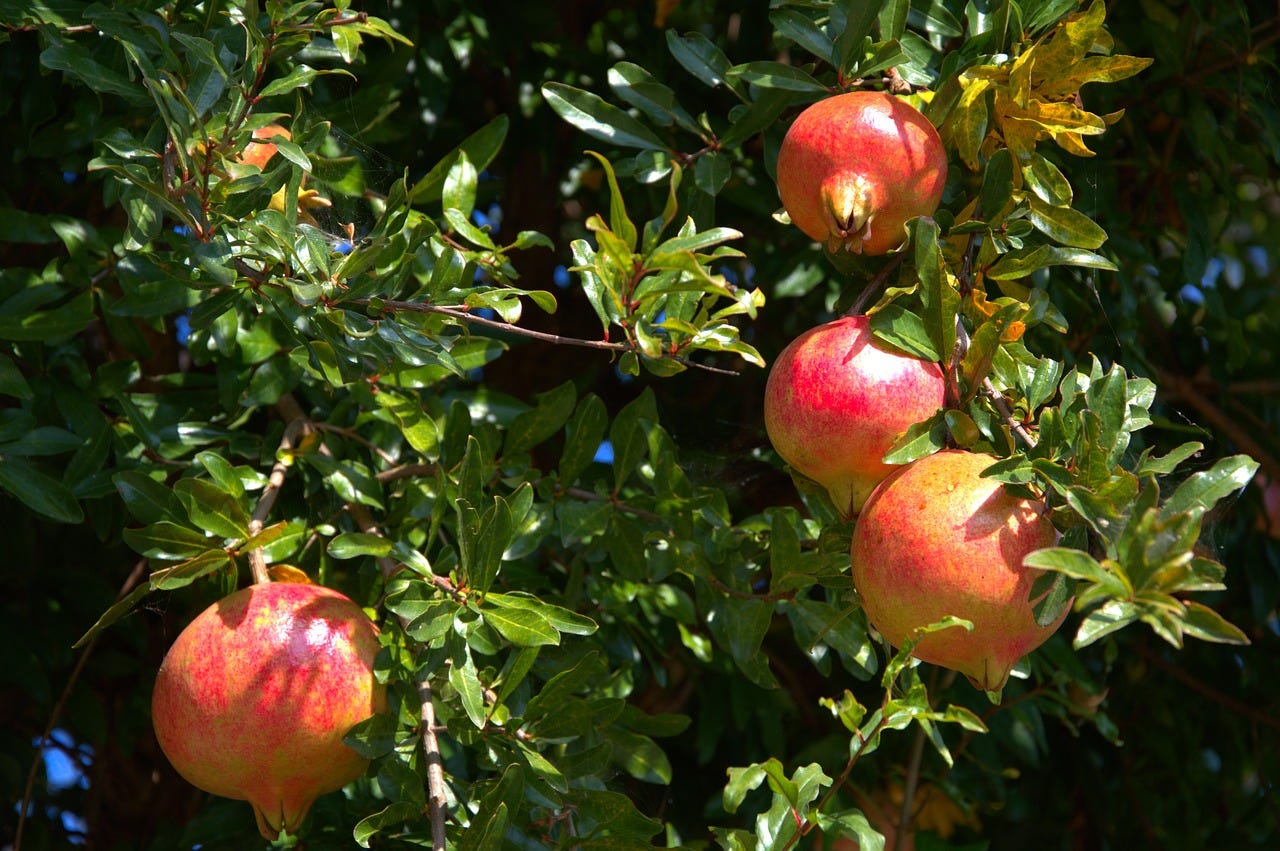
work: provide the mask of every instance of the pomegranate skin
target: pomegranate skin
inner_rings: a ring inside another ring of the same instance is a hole
[[[252,141],[245,148],[238,159],[241,163],[254,165],[265,170],[268,163],[275,155],[278,149],[274,142],[268,141],[278,135],[286,139],[291,139],[290,130],[278,124],[272,124],[253,130],[251,135]]]
[[[939,205],[947,179],[947,155],[936,129],[919,111],[898,97],[883,92],[855,91],[820,100],[803,111],[791,125],[780,148],[776,171],[779,196],[793,224],[833,253],[841,249],[868,255],[881,255],[897,249],[905,240],[904,224],[914,217],[932,215]]]
[[[352,600],[330,588],[308,584],[274,582],[249,586],[213,604],[194,619],[171,646],[157,674],[151,707],[156,737],[169,760],[185,779],[207,792],[251,803],[262,836],[274,840],[282,830],[295,833],[315,798],[361,776],[368,762],[341,741],[351,726],[386,708],[385,689],[374,679],[373,662],[379,647],[377,627]]]
[[[979,476],[996,458],[960,450],[946,450],[911,463],[886,479],[871,496],[856,523],[851,543],[852,576],[870,622],[893,646],[900,646],[917,629],[952,615],[973,622],[971,633],[957,626],[927,635],[913,648],[916,658],[961,672],[978,688],[993,691],[1002,688],[1014,664],[1053,634],[1066,614],[1048,628],[1035,624],[1029,590],[1041,571],[1021,565],[1027,554],[1056,544],[1058,534],[1037,503],[1009,495],[999,482]]]
[[[887,351],[875,345],[867,316],[844,317],[809,330],[790,343],[774,362],[766,386],[764,412],[766,431],[777,453],[794,469],[826,487],[836,508],[847,518],[859,511],[877,484],[897,468],[880,462],[897,438],[912,425],[929,417],[945,404],[945,379],[938,364]]]

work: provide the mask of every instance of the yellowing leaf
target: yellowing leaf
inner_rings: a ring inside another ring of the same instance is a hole
[[[314,584],[310,577],[303,571],[296,567],[285,564],[281,564],[270,567],[268,571],[272,581],[277,582],[304,584]]]
[[[948,129],[962,160],[972,170],[978,170],[980,148],[987,135],[989,119],[985,93],[994,86],[991,80],[982,78],[969,79],[966,72],[966,78],[962,78],[963,93],[948,119]]]

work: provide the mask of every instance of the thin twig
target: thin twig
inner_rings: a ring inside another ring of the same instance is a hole
[[[909,829],[913,816],[915,793],[918,786],[927,734],[926,729],[922,724],[917,723],[909,757],[903,792],[903,800],[895,832],[895,838],[892,851],[905,851]]]
[[[383,310],[441,314],[467,323],[474,324],[557,345],[567,345],[621,353],[635,351],[633,346],[604,340],[589,340],[564,336],[538,331],[503,321],[495,320],[472,313],[467,308],[432,304],[428,303],[391,300],[379,300]],[[708,365],[681,357],[670,358],[683,365],[718,374],[738,376],[738,371]],[[342,302],[349,305],[367,307],[372,299],[362,298]]]
[[[848,317],[862,315],[865,311],[867,304],[875,294],[883,288],[889,276],[906,258],[906,252],[904,251],[892,257],[864,288],[844,315]]]
[[[67,682],[54,705],[45,728],[37,744],[37,752],[28,775],[23,797],[19,810],[16,830],[12,847],[13,851],[20,851],[22,842],[26,818],[34,792],[35,781],[42,763],[44,750],[50,740],[54,728],[102,632],[97,632],[84,647],[68,678]],[[144,578],[148,561],[144,558],[138,560],[116,596],[117,602],[125,597]]]
[[[380,484],[406,478],[414,478],[435,473],[439,468],[438,464],[417,463],[413,464],[405,464],[375,473],[375,478]]]
[[[265,488],[259,499],[249,523],[250,537],[256,536],[263,528],[285,479],[290,463],[285,459],[296,448],[298,440],[310,430],[310,422],[301,416],[289,421],[277,451],[277,457]],[[270,579],[262,547],[255,547],[248,552],[248,559],[254,584],[269,582]]]
[[[1030,449],[1034,449],[1037,444],[1036,440],[1019,420],[1015,418],[1004,397],[995,386],[989,377],[984,380],[984,390],[1004,420],[1025,444]]]

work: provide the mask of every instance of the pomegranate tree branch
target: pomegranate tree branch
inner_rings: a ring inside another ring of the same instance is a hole
[[[927,731],[923,723],[917,722],[909,756],[903,791],[903,799],[892,849],[886,849],[886,851],[906,851],[909,829],[913,816],[914,800],[920,777],[920,773],[927,736]]]
[[[868,303],[876,293],[882,290],[890,275],[906,258],[906,252],[904,251],[893,256],[868,283],[862,290],[849,309],[845,312],[845,316],[858,316],[863,314]]]
[[[1038,444],[1036,440],[1019,420],[1015,418],[1004,397],[998,390],[990,378],[985,378],[984,383],[984,391],[1004,420],[1030,450]]]
[[[420,729],[427,768],[428,802],[429,816],[432,828],[433,851],[445,851],[446,843],[445,823],[447,815],[447,801],[442,759],[436,732],[437,728],[431,683],[427,677],[415,682],[421,705],[420,716]],[[345,509],[362,532],[384,537],[382,530],[366,507],[355,502],[347,504]],[[277,404],[277,409],[291,422],[310,423],[300,405],[292,395],[286,393]],[[397,565],[393,559],[384,556],[376,561],[385,579],[396,573]],[[331,451],[322,442],[317,451],[331,457]],[[400,617],[401,626],[408,627],[408,619]]]
[[[558,335],[526,328],[514,324],[477,315],[464,306],[451,306],[393,300],[377,300],[383,309],[392,312],[398,311],[441,314],[466,323],[478,325],[557,345],[567,345],[619,353],[634,351],[633,346],[604,340],[589,340]],[[676,361],[686,366],[724,375],[739,375],[736,371],[699,363],[683,357],[671,357]],[[362,298],[342,302],[354,306],[368,307],[374,299]]]
[[[304,417],[298,416],[289,420],[276,454],[276,459],[269,477],[267,485],[259,499],[249,523],[249,532],[251,538],[261,532],[284,482],[290,463],[287,459],[296,447],[301,437],[311,430],[311,423]],[[249,551],[248,556],[253,582],[256,584],[270,581],[262,548],[257,546]]]

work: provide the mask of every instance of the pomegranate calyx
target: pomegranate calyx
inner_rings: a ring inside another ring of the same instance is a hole
[[[842,249],[861,255],[864,242],[870,238],[873,215],[878,206],[874,186],[861,173],[847,172],[837,172],[826,180],[821,188],[822,203],[821,207],[828,233],[827,248],[833,253]]]

